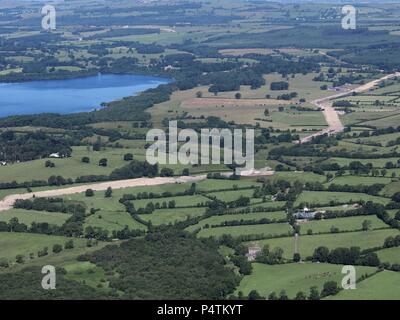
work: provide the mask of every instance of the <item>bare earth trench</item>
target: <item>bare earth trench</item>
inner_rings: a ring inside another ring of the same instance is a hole
[[[324,109],[323,113],[326,121],[328,125],[328,128],[303,138],[300,142],[303,143],[311,141],[313,137],[316,137],[325,134],[332,135],[343,131],[344,127],[339,117],[338,113],[332,106],[331,100],[351,95],[353,93],[360,93],[368,91],[376,86],[381,82],[392,78],[400,76],[400,72],[395,73],[387,75],[379,79],[377,79],[353,89],[320,99],[312,101],[313,104],[319,108]]]

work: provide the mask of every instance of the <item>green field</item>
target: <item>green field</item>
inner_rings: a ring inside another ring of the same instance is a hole
[[[316,286],[320,292],[325,282],[330,281],[336,281],[340,285],[341,281],[344,276],[341,265],[333,265],[321,263],[288,264],[278,265],[268,265],[257,263],[253,263],[253,273],[244,277],[241,282],[239,287],[237,288],[237,292],[242,291],[246,296],[251,290],[256,290],[260,294],[267,297],[272,291],[279,295],[281,290],[285,290],[289,298],[292,299],[295,297],[297,292],[302,291],[308,296],[310,287]],[[370,274],[375,272],[377,268],[356,266],[357,278],[365,274]]]
[[[198,191],[208,191],[226,189],[232,189],[236,186],[242,188],[249,187],[253,187],[260,186],[260,183],[259,183],[254,180],[241,178],[240,180],[229,180],[207,179],[196,183]]]
[[[160,209],[156,210],[151,214],[146,214],[140,215],[141,219],[150,222],[154,225],[170,224],[174,224],[176,222],[183,221],[189,218],[197,217],[203,215],[205,211],[205,208],[178,208],[174,209]]]
[[[348,185],[355,186],[360,185],[367,186],[375,184],[387,184],[391,182],[391,178],[385,177],[376,177],[354,176],[340,176],[342,177],[337,177],[331,181],[328,185],[333,184],[344,185]]]
[[[98,152],[94,151],[89,151],[84,147],[74,147],[73,150],[72,157],[63,159],[51,159],[51,161],[55,163],[55,168],[45,168],[45,163],[46,159],[37,160],[9,165],[4,167],[0,167],[0,182],[7,182],[14,181],[21,182],[33,180],[46,180],[53,175],[59,175],[65,178],[71,178],[73,179],[85,175],[108,175],[116,168],[121,167],[127,163],[123,159],[123,155],[130,152],[135,154],[134,150],[124,149],[111,149],[103,150]],[[100,159],[107,158],[108,160],[108,167],[100,167],[98,164]],[[90,158],[91,162],[88,164],[81,163],[81,159],[85,156]]]
[[[309,235],[299,236],[299,251],[303,259],[312,255],[315,249],[321,246],[325,246],[329,249],[334,249],[340,247],[348,248],[354,246],[360,247],[362,250],[370,248],[380,247],[383,246],[385,239],[390,236],[396,236],[400,234],[398,230],[392,229],[387,230],[378,230],[363,232],[365,231],[357,232],[350,232],[335,234]],[[267,244],[272,248],[279,247],[284,250],[284,257],[292,260],[294,252],[294,237],[285,237],[287,238],[270,239],[247,243],[250,245],[257,244],[263,246]]]
[[[148,199],[136,200],[132,201],[136,209],[143,208],[145,208],[148,203],[152,203],[154,204],[159,203],[160,205],[164,202],[168,203],[167,204],[171,201],[175,201],[176,203],[176,207],[194,207],[198,204],[203,204],[203,207],[206,202],[210,201],[211,200],[201,195],[192,195],[194,196],[187,195],[189,196],[184,196],[170,197],[162,198]]]
[[[359,216],[355,217],[351,217],[330,219],[316,221],[316,220],[306,222],[301,224],[301,234],[306,234],[309,229],[313,231],[313,233],[330,233],[331,227],[335,227],[339,229],[339,231],[357,231],[362,230],[362,225],[363,221],[367,220],[371,222],[371,229],[389,228],[389,226],[375,216]]]
[[[234,237],[249,235],[254,235],[275,236],[288,235],[291,231],[291,226],[287,223],[277,223],[275,224],[247,225],[240,226],[224,227],[202,229],[198,234],[199,237],[214,237],[218,238],[226,234],[231,235]]]
[[[329,299],[342,300],[400,300],[400,274],[396,272],[387,271],[383,271],[357,284],[357,290],[343,290],[337,295],[333,297],[329,297]]]
[[[232,221],[239,221],[260,220],[265,218],[270,219],[282,220],[286,218],[286,213],[282,211],[278,211],[276,212],[261,212],[245,214],[233,214],[213,216],[209,218],[202,220],[197,224],[190,226],[185,230],[193,231],[199,228],[203,228],[207,225],[211,226],[212,225],[218,225],[225,222]]]
[[[101,289],[109,289],[109,282],[105,279],[107,279],[105,272],[102,268],[95,265],[89,262],[75,262],[73,263],[69,263],[62,266],[67,271],[66,278],[71,280],[83,283],[94,288]]]
[[[47,246],[49,250],[49,255],[53,255],[52,251],[52,247],[55,243],[64,246],[65,242],[71,239],[66,237],[24,233],[16,233],[2,232],[0,235],[0,246],[2,249],[0,255],[0,259],[3,258],[11,262],[15,261],[15,257],[18,255],[24,255],[25,260],[29,260],[30,253],[33,253],[37,259],[37,252]],[[78,239],[74,238],[73,240],[76,248],[84,248],[86,245],[86,239]]]
[[[392,248],[388,248],[380,250],[376,252],[381,262],[386,262],[392,264],[400,264],[400,247],[394,247]]]
[[[368,159],[359,159],[339,158],[331,158],[325,162],[330,163],[336,163],[341,166],[347,166],[352,162],[361,162],[362,164],[366,164],[370,163],[376,168],[384,168],[387,162],[390,162],[397,163],[398,158],[388,158]]]
[[[0,221],[9,222],[13,218],[18,218],[19,223],[23,223],[30,227],[32,222],[41,223],[47,223],[61,226],[71,215],[70,214],[39,211],[18,209],[11,209],[7,211],[0,212]]]
[[[241,196],[246,197],[252,198],[254,193],[254,189],[249,189],[247,190],[232,191],[228,191],[209,193],[208,196],[215,197],[220,200],[226,202],[228,202],[236,200],[240,198]],[[260,201],[260,199],[257,200]]]
[[[391,199],[375,196],[373,196],[361,193],[336,192],[329,192],[321,191],[323,192],[309,191],[305,191],[296,199],[295,205],[299,205],[302,203],[317,204],[319,203],[324,204],[328,204],[331,202],[336,202],[342,204],[361,201],[371,201],[382,204],[387,204]]]

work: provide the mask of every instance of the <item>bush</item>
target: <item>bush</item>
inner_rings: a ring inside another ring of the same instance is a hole
[[[109,186],[105,192],[105,198],[110,198],[112,195],[112,188],[110,187]]]
[[[125,154],[123,159],[125,160],[123,161],[132,161],[133,159],[133,154],[131,153],[127,153],[128,154]]]
[[[88,197],[93,197],[94,195],[94,191],[91,189],[87,189],[85,192],[85,196]]]
[[[62,251],[63,249],[61,245],[59,244],[55,244],[54,246],[53,244],[52,252],[54,253],[58,253]]]
[[[160,173],[160,176],[163,177],[172,177],[174,174],[173,170],[169,168],[163,168]]]
[[[65,249],[72,249],[74,248],[74,244],[73,240],[70,240],[66,241],[66,242],[64,246]]]
[[[100,158],[99,165],[99,166],[106,167],[107,167],[108,163],[108,160],[106,158],[102,158],[101,160]]]

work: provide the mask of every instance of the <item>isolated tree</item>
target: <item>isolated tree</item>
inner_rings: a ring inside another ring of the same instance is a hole
[[[241,99],[242,98],[242,94],[239,92],[235,94],[235,98],[237,99]]]
[[[73,249],[74,247],[74,243],[72,239],[71,240],[67,240],[64,246],[65,249]]]
[[[101,160],[100,158],[99,165],[99,166],[106,167],[107,167],[108,163],[108,160],[106,158],[102,158]]]
[[[111,187],[108,187],[106,191],[105,192],[105,198],[110,198],[112,196],[112,192],[113,192]]]
[[[264,298],[255,290],[251,290],[248,296],[249,301],[250,300],[260,300]]]
[[[160,174],[161,177],[172,177],[174,174],[173,170],[170,168],[162,168]]]
[[[372,222],[369,220],[364,220],[362,223],[362,229],[363,231],[367,231],[371,230],[372,226]]]
[[[333,174],[329,173],[326,174],[327,182],[328,182],[334,177]]]
[[[133,159],[133,155],[132,153],[128,153],[124,155],[124,161],[132,161]]]
[[[9,266],[9,264],[7,260],[3,258],[4,259],[0,259],[0,268],[8,268]]]
[[[318,290],[316,286],[314,286],[310,288],[310,293],[308,297],[309,300],[320,300],[320,295]]]
[[[268,296],[268,300],[278,300],[278,298],[275,292],[271,292]]]
[[[88,157],[82,157],[81,162],[84,163],[90,163],[90,158]]]
[[[329,281],[324,284],[323,289],[321,293],[321,297],[324,297],[332,295],[336,295],[340,290],[338,286],[337,282],[333,281]]]
[[[296,300],[306,300],[307,298],[304,292],[301,291],[297,293],[295,298],[293,299]]]
[[[293,261],[296,262],[300,262],[301,261],[301,257],[299,253],[295,253],[293,257]]]
[[[48,254],[48,247],[44,247],[43,249],[38,251],[38,257],[40,257],[47,256]]]
[[[329,250],[327,247],[325,247],[322,246],[315,249],[313,254],[312,259],[315,262],[328,262]]]
[[[283,290],[280,292],[279,299],[280,300],[289,300],[288,296],[287,295],[285,290]]]
[[[87,189],[85,192],[85,196],[88,197],[93,197],[94,195],[94,191],[91,189]]]
[[[172,209],[176,207],[176,203],[175,200],[171,200],[173,201],[169,201],[168,206],[169,209]]]
[[[63,249],[61,245],[59,244],[54,244],[52,250],[53,253],[58,253],[62,251]]]
[[[392,197],[392,200],[396,202],[400,202],[400,192],[396,192]]]
[[[19,253],[16,257],[16,263],[21,264],[25,263],[24,262],[24,256],[20,254]]]
[[[199,91],[196,93],[196,97],[198,98],[202,98],[203,94],[201,91]]]

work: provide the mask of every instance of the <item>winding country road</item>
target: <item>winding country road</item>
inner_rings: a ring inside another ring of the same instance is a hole
[[[348,96],[354,93],[360,93],[368,91],[378,85],[383,81],[396,77],[400,77],[400,72],[397,72],[372,81],[358,87],[354,89],[339,93],[323,98],[312,101],[315,106],[324,110],[323,113],[326,121],[328,125],[328,128],[301,139],[299,143],[303,143],[311,141],[315,137],[320,136],[325,134],[332,135],[343,131],[344,127],[339,117],[338,113],[332,106],[332,100],[339,98]]]

